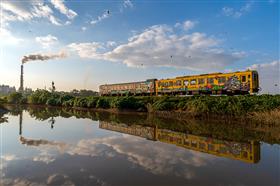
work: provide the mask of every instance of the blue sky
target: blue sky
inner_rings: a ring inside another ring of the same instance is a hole
[[[26,1],[1,0],[1,28],[0,37],[1,41],[0,84],[7,84],[19,87],[20,66],[22,57],[32,54],[53,55],[64,53],[68,57],[51,59],[44,61],[30,61],[25,64],[25,86],[34,89],[48,87],[53,80],[58,90],[87,89],[98,90],[99,84],[145,80],[149,78],[165,78],[191,74],[244,70],[249,68],[258,70],[261,77],[262,93],[279,93],[279,1],[151,1],[91,1],[87,0],[79,1],[44,0]]]

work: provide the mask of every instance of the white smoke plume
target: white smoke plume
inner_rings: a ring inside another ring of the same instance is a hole
[[[26,63],[30,61],[39,61],[37,60],[43,61],[53,59],[61,59],[67,57],[67,54],[64,52],[59,52],[61,53],[53,54],[31,54],[27,56],[24,56],[22,59],[22,64]]]

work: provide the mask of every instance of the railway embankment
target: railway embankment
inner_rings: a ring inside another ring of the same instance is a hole
[[[280,95],[251,95],[229,96],[188,96],[190,97],[164,96],[159,97],[153,96],[145,96],[141,97],[137,96],[111,97],[100,97],[96,96],[82,97],[77,97],[66,94],[51,92],[43,90],[39,90],[30,95],[26,96],[19,93],[15,93],[1,99],[0,103],[30,105],[53,106],[95,110],[104,110],[112,112],[121,112],[125,111],[142,112],[146,112],[164,117],[175,117],[180,119],[195,118],[210,118],[225,119],[232,118],[249,120],[254,120],[266,123],[280,123]]]

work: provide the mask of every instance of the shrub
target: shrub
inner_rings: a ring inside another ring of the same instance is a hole
[[[7,98],[7,102],[11,104],[20,104],[22,100],[23,96],[22,94],[18,92],[13,92],[15,93],[11,93]]]
[[[103,97],[100,97],[97,102],[96,108],[102,108],[107,109],[105,108],[110,108],[110,103],[107,98]]]
[[[99,98],[97,97],[91,97],[93,96],[87,98],[87,107],[90,108],[96,108],[97,103]]]
[[[49,98],[46,103],[48,105],[53,106],[57,106],[57,99],[56,99],[52,97],[53,98]]]

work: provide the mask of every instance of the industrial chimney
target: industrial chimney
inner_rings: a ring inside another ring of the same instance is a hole
[[[24,82],[23,77],[23,63],[21,66],[21,72],[20,79],[20,83],[19,92],[23,92],[24,88],[23,89],[24,85],[23,87],[23,80]]]

